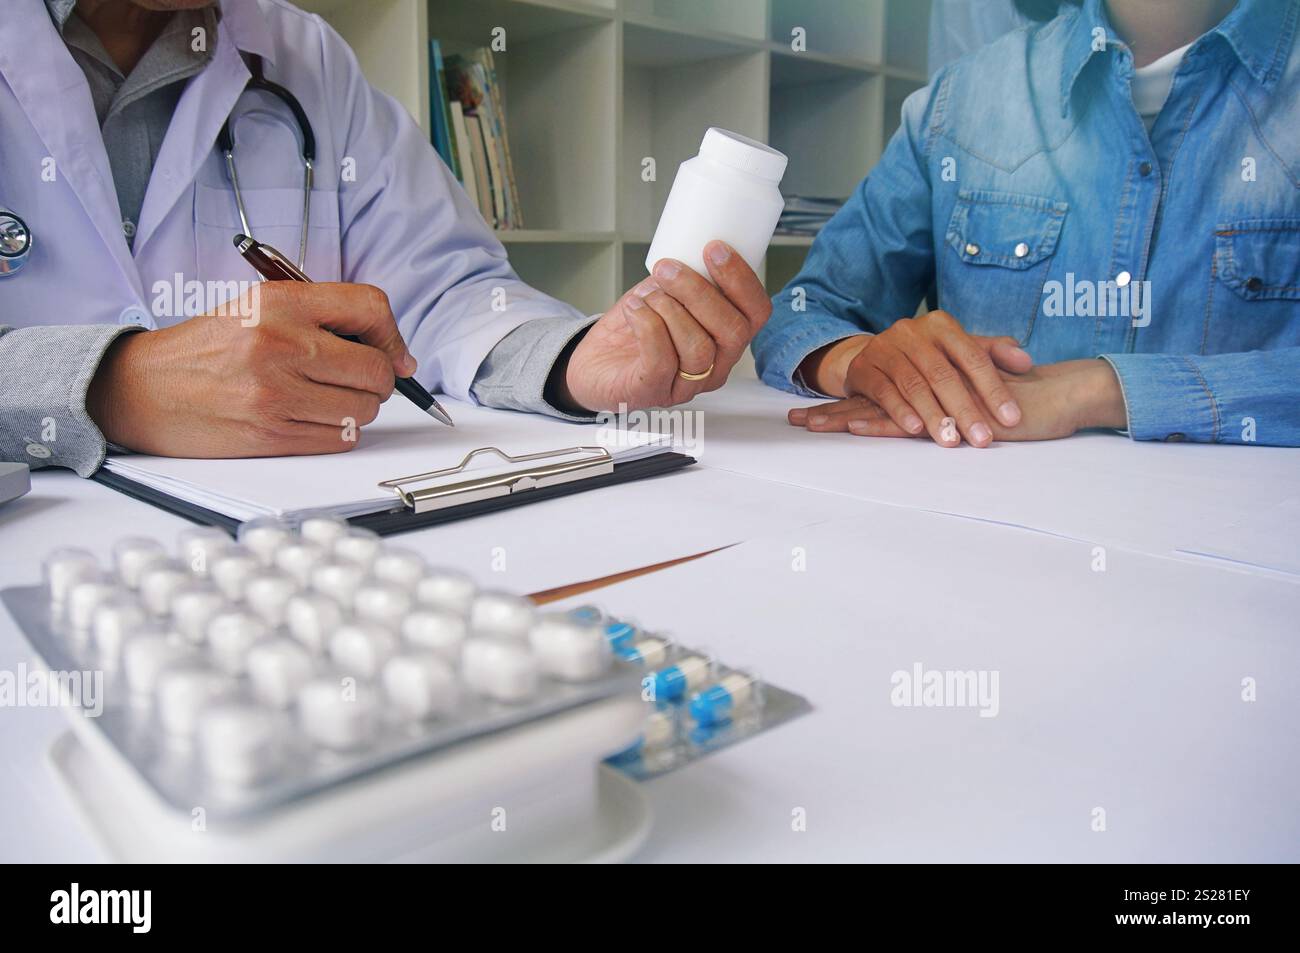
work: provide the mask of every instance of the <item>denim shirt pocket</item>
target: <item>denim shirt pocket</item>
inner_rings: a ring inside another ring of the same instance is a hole
[[[1214,268],[1218,286],[1213,292],[1216,299],[1209,310],[1204,341],[1215,342],[1214,351],[1238,351],[1300,344],[1300,218],[1247,219],[1221,225],[1216,229]]]
[[[1042,291],[1051,259],[1057,247],[1069,204],[1031,195],[977,190],[960,190],[945,235],[952,255],[940,276],[940,303],[971,333],[989,335],[1009,335],[1024,343],[1028,340],[1041,303]]]

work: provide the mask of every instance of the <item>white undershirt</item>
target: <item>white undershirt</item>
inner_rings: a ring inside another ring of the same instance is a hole
[[[1132,97],[1136,108],[1146,127],[1150,131],[1170,92],[1176,71],[1191,43],[1172,51],[1149,64],[1134,71],[1131,84]]]

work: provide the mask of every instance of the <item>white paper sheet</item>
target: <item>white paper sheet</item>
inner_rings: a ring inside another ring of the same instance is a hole
[[[693,467],[667,474],[389,537],[391,544],[417,549],[433,564],[450,564],[471,574],[482,586],[531,593],[604,577],[731,545],[776,530],[791,530],[816,522],[839,519],[867,512],[872,505],[830,494],[790,488],[738,474]],[[730,591],[730,580],[718,579],[719,594]],[[600,601],[599,590],[591,598]]]
[[[1253,506],[1234,523],[1216,530],[1208,530],[1198,535],[1196,543],[1180,550],[1191,554],[1300,576],[1300,497],[1274,505]]]
[[[1089,433],[1058,441],[998,444],[988,449],[945,449],[924,440],[863,438],[848,434],[816,434],[786,423],[787,409],[816,403],[748,381],[737,381],[692,403],[687,409],[702,411],[702,442],[693,452],[704,465],[864,499],[970,517],[1098,543],[1160,553],[1213,551],[1213,533],[1259,516],[1295,496],[1300,485],[1300,449],[1137,442],[1113,433]],[[1233,551],[1241,561],[1267,565],[1272,541],[1243,534]]]
[[[697,863],[719,855],[742,861],[1300,861],[1300,696],[1290,688],[1300,672],[1300,582],[1201,563],[1111,550],[1100,572],[1091,544],[879,505],[869,515],[772,535],[584,597],[697,645],[811,699],[814,713],[653,783],[657,817],[671,838],[653,835],[644,859]],[[920,663],[925,671],[998,673],[998,714],[981,718],[979,706],[905,707],[894,705],[895,674]],[[791,829],[799,811],[807,829]]]
[[[670,441],[655,433],[626,433],[534,415],[490,410],[453,401],[445,401],[456,427],[443,426],[398,396],[386,402],[378,420],[359,431],[358,447],[344,454],[224,460],[185,459],[140,455],[111,456],[105,465],[109,470],[179,498],[242,520],[268,515],[292,518],[321,510],[347,517],[384,510],[394,504],[394,492],[376,486],[381,481],[453,466],[474,449],[493,445],[514,456],[587,444],[605,445],[619,462],[667,447]],[[470,473],[485,475],[510,469],[497,460],[475,461]]]

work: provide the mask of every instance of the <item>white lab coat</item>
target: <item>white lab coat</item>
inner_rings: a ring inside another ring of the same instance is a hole
[[[133,249],[127,245],[108,161],[87,84],[40,0],[7,0],[0,40],[0,203],[25,219],[33,235],[31,256],[22,271],[0,279],[0,323],[15,326],[116,323],[164,327],[206,310],[190,291],[256,278],[231,243],[242,227],[215,136],[233,110],[238,173],[254,236],[297,258],[302,208],[300,137],[292,115],[276,98],[243,90],[250,74],[238,51],[262,55],[267,78],[287,87],[301,102],[314,128],[317,152],[306,270],[315,280],[371,283],[386,290],[405,339],[420,363],[420,382],[466,399],[478,367],[497,341],[534,316],[579,316],[577,311],[522,284],[508,265],[506,254],[411,117],[395,101],[369,87],[351,50],[323,20],[278,0],[224,0],[214,57],[206,69],[188,81],[161,147],[136,227]]]

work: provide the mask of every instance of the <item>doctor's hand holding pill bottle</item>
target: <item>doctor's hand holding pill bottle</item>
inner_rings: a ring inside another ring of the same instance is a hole
[[[244,457],[342,452],[357,446],[357,429],[373,421],[394,388],[395,376],[410,377],[417,367],[398,330],[386,294],[374,286],[356,284],[264,282],[209,313],[163,329],[126,334],[113,343],[90,382],[86,408],[109,442],[139,452],[192,457]],[[360,343],[344,340],[339,334],[354,335]]]
[[[632,408],[678,404],[723,386],[729,373],[771,313],[771,301],[756,273],[785,204],[778,189],[788,159],[766,145],[731,132],[711,127],[705,135],[699,155],[681,164],[646,260],[652,274],[631,289],[593,325],[575,348],[558,383],[558,399],[569,406],[589,410],[615,409],[621,402]]]

